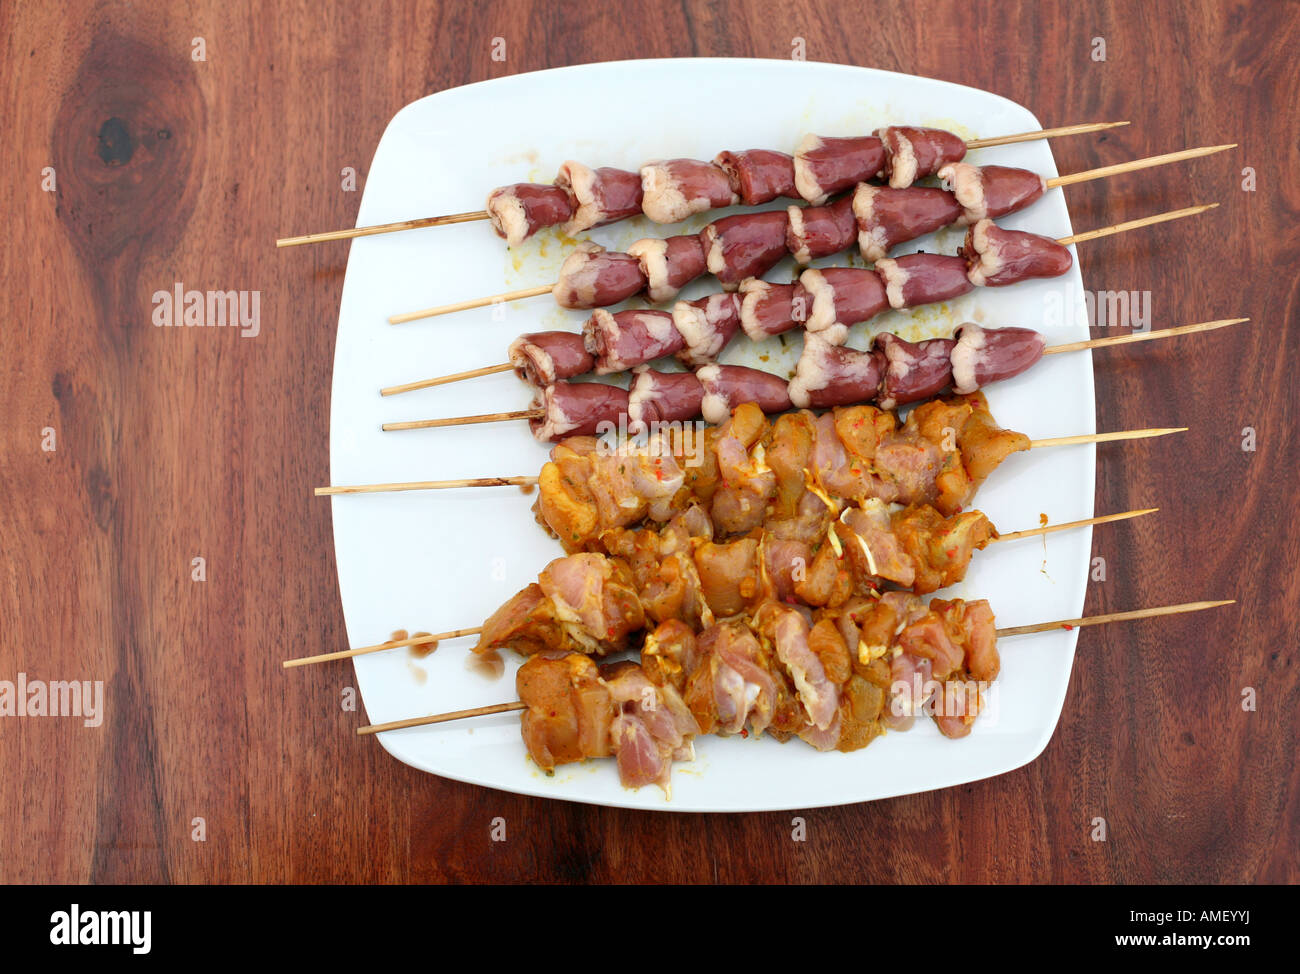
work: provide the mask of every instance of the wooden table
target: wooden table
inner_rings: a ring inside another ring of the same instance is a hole
[[[0,287],[4,389],[0,679],[103,679],[109,716],[97,729],[74,720],[0,719],[0,880],[85,882],[406,881],[1296,882],[1300,800],[1297,753],[1300,526],[1289,513],[1298,477],[1296,379],[1300,193],[1294,99],[1300,84],[1300,7],[1272,2],[928,3],[879,5],[882,24],[842,4],[685,3],[661,8],[621,3],[529,3],[272,5],[205,1],[186,4],[5,5],[0,11],[8,220]],[[343,167],[364,171],[385,124],[400,107],[430,92],[491,77],[598,59],[703,55],[788,58],[802,37],[807,57],[916,73],[988,89],[1025,104],[1046,124],[1127,117],[1131,128],[1055,144],[1063,172],[1196,144],[1237,141],[1241,149],[1143,178],[1088,183],[1069,192],[1076,226],[1089,227],[1208,200],[1223,203],[1214,213],[1081,253],[1088,289],[1150,291],[1153,327],[1250,314],[1251,326],[1097,357],[1098,428],[1190,425],[1181,440],[1103,455],[1095,505],[1103,512],[1160,503],[1162,514],[1094,536],[1108,576],[1090,588],[1089,612],[1235,595],[1236,608],[1084,632],[1060,726],[1041,758],[1012,774],[933,794],[805,813],[807,841],[792,841],[794,813],[710,816],[636,813],[518,797],[420,774],[351,733],[362,717],[339,707],[352,668],[336,664],[283,674],[280,659],[344,646],[328,506],[309,491],[328,479],[328,410],[334,330],[347,250],[343,243],[277,253],[276,236],[351,224],[361,194],[341,190]],[[230,329],[155,328],[151,295],[178,282],[188,288],[261,290],[261,335],[244,341]],[[493,818],[506,819],[508,841],[489,841]],[[492,38],[507,38],[505,63],[491,59]]]

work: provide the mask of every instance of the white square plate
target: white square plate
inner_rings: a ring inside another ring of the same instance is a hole
[[[917,77],[846,66],[769,60],[700,59],[602,63],[503,78],[442,92],[408,105],[393,118],[376,150],[358,215],[358,226],[479,208],[492,186],[526,180],[548,182],[566,158],[632,169],[651,158],[678,156],[710,159],[723,148],[792,148],[803,134],[860,135],[889,122],[941,126],[971,138],[1031,131],[1042,126],[1027,109],[990,93]],[[357,239],[352,243],[338,326],[330,429],[332,482],[346,484],[536,473],[548,453],[519,422],[384,434],[381,422],[526,408],[531,395],[509,372],[384,399],[382,386],[503,362],[508,342],[519,333],[550,328],[581,329],[583,314],[559,310],[548,297],[412,323],[390,327],[387,315],[552,281],[566,248],[547,232],[511,253],[484,222]],[[850,803],[956,785],[1018,768],[1038,756],[1054,730],[1065,695],[1077,633],[1063,631],[1006,640],[995,706],[963,741],[946,740],[928,720],[852,754],[820,754],[798,741],[705,738],[697,741],[697,761],[675,768],[671,803],[657,788],[623,789],[611,760],[564,768],[548,778],[526,759],[516,713],[388,733],[380,741],[398,760],[439,775],[521,793],[612,805],[681,811],[771,810]],[[340,590],[351,646],[382,642],[395,629],[441,631],[477,625],[562,551],[534,522],[531,497],[503,488],[335,497],[332,502]],[[1001,626],[1081,615],[1089,566],[1091,530],[1003,544],[977,555],[968,578],[947,595],[989,599]],[[419,660],[400,650],[360,657],[354,663],[368,718],[376,722],[514,700],[514,659],[497,682],[465,669],[470,640],[462,638]],[[1062,279],[980,291],[941,307],[887,315],[854,330],[849,343],[862,348],[875,330],[896,330],[911,338],[945,334],[963,320],[1038,328],[1054,343],[1088,337],[1082,321],[1062,309],[1083,307],[1078,264]],[[1003,531],[1092,516],[1095,450],[1085,445],[1012,456],[988,481],[976,501]],[[1094,395],[1090,352],[1048,357],[1023,376],[986,390],[999,422],[1035,437],[1094,432]],[[1057,174],[1049,142],[1039,141],[972,152],[973,162],[1023,166],[1050,178]],[[1061,190],[1000,223],[1057,237],[1073,232]],[[739,337],[723,360],[782,372],[793,368],[800,341],[753,346]],[[592,239],[615,249],[664,229],[638,220],[596,230]],[[962,233],[949,229],[906,247],[954,254]],[[789,281],[790,267],[781,265],[768,278]],[[698,282],[688,298],[711,290]]]

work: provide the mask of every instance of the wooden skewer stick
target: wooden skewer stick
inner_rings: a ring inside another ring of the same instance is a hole
[[[315,496],[457,488],[466,487],[488,487],[514,485],[521,486],[535,486],[539,478],[526,476],[509,477],[391,483],[367,485],[317,487],[314,491]],[[1078,435],[1030,441],[1030,449],[1157,437],[1185,431],[1189,428],[1157,428]]]
[[[308,234],[299,236],[277,239],[276,246],[280,248],[381,234],[428,227],[450,225],[487,219],[489,215],[486,210],[480,210],[434,217],[416,219],[371,226]]]
[[[1134,518],[1157,512],[1158,508],[1132,510],[1121,513],[1100,516],[1052,525],[1045,525],[1035,528],[1000,535],[991,541],[1000,542],[1017,540],[1029,537],[1044,535],[1090,525],[1100,525],[1126,519]]]
[[[401,647],[421,645],[481,633],[482,626],[389,641],[379,644],[301,658],[284,660],[281,665],[285,669],[368,654]]]
[[[1030,441],[1030,449],[1097,443],[1158,437],[1185,431],[1189,428],[1155,428],[1069,436]]]
[[[404,719],[376,725],[368,725],[357,728],[356,732],[358,736],[362,736],[410,727],[434,724],[481,716],[524,710],[528,707],[521,701],[510,702],[422,717]]]
[[[1036,624],[995,630],[996,636],[1000,638],[1059,629],[1088,626],[1199,611],[1236,603],[1234,600],[1196,602]],[[410,727],[428,725],[488,715],[528,709],[521,700],[494,705],[358,727],[355,734],[362,736]]]
[[[404,313],[391,316],[388,320],[390,324],[399,324],[429,317],[433,317],[491,305],[500,302],[507,302],[552,293],[555,284],[548,284],[539,286],[472,299],[414,312]]]
[[[283,661],[283,668],[288,668],[341,659],[407,646],[441,642],[443,640],[482,633],[482,627],[474,627],[386,642],[381,644]],[[1090,525],[1097,525],[1140,516],[1156,512],[1158,508],[1136,510],[1047,526],[997,536],[993,541],[1008,541]]]
[[[280,248],[423,228],[486,220],[491,215],[485,210],[402,221],[385,224],[314,233],[299,236],[276,239],[276,247]],[[968,149],[973,149],[1094,132],[1129,125],[1128,121],[1101,123],[1088,123],[993,138],[968,141],[966,145]]]
[[[1058,243],[1066,246],[1161,223],[1199,214],[1217,207],[1218,203],[1199,205],[1142,218],[1058,239]]]
[[[368,493],[467,488],[510,486],[532,487],[538,484],[539,478],[535,476],[516,476],[514,477],[496,477],[391,483],[355,486],[336,486],[318,487],[314,489],[315,496]]]
[[[998,629],[996,633],[998,638],[1048,631],[1064,628],[1080,627],[1198,611],[1233,604],[1236,600],[1194,602],[1148,609],[1137,610],[1015,627]]]
[[[1235,143],[1214,146],[1191,148],[1098,168],[1077,173],[1054,177],[1046,181],[1046,187],[1053,188],[1076,184],[1093,180],[1206,156],[1237,147]]]
[[[387,396],[441,385],[478,377],[510,371],[513,367],[511,363],[508,362],[470,370],[434,378],[387,387],[380,390],[381,396]]]
[[[394,431],[433,428],[487,423],[525,419],[543,418],[546,412],[541,409],[528,409],[470,416],[388,423],[382,424],[381,429],[385,431]]]
[[[553,291],[555,284],[549,284],[487,296],[390,316],[388,320],[390,324],[399,324],[541,295]],[[1221,151],[1232,146],[1215,146],[1203,149],[1187,150],[1111,166],[1063,177],[1056,177],[1046,185],[1050,187],[1086,180],[1161,164],[1158,160],[1169,161],[1170,157],[1187,158],[1189,153],[1200,155]],[[1216,207],[1217,203],[1174,211],[1058,239],[1063,246],[1194,215]]]
[[[1012,135],[967,141],[966,146],[969,150],[1079,134],[1085,134],[1129,125],[1130,121],[1117,121],[1119,122],[1086,123]]]
[[[1249,318],[1232,318],[1174,327],[1148,332],[1135,332],[1119,336],[1081,341],[1048,347],[1043,350],[1044,355],[1139,342],[1199,332],[1214,330],[1250,320]]]
[[[1249,318],[1232,318],[1212,321],[1145,332],[1136,332],[1119,336],[1070,343],[1043,348],[1043,355],[1138,342],[1214,330],[1234,324],[1249,321]],[[385,396],[454,382],[475,377],[508,371],[514,368],[510,362],[406,384],[388,387],[379,391]]]

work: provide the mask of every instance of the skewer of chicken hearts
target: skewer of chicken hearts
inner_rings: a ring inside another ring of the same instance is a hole
[[[691,372],[661,372],[644,365],[635,367],[629,391],[598,383],[575,383],[553,378],[558,367],[581,353],[581,336],[557,332],[525,336],[511,347],[519,352],[517,372],[538,390],[534,409],[502,414],[487,414],[483,419],[527,418],[539,439],[588,434],[619,426],[619,415],[626,413],[626,428],[632,433],[699,417],[718,424],[742,401],[758,401],[767,412],[780,412],[792,407],[820,409],[873,402],[887,409],[927,399],[949,388],[964,394],[1026,372],[1045,355],[1156,340],[1217,329],[1249,320],[1239,317],[1046,347],[1043,335],[1026,328],[986,328],[968,321],[957,328],[951,338],[932,338],[913,343],[891,333],[877,333],[867,351],[835,345],[808,333],[791,380],[761,370],[729,365],[704,365]],[[454,419],[387,425],[390,429],[460,424]]]
[[[658,783],[668,795],[672,761],[693,759],[694,736],[765,732],[783,742],[797,736],[821,751],[862,749],[887,730],[907,730],[919,714],[929,714],[947,738],[968,736],[1001,666],[997,640],[1010,636],[1185,613],[1233,604],[1233,600],[1196,602],[999,629],[985,600],[924,600],[906,593],[890,593],[833,611],[822,610],[809,616],[792,607],[766,602],[751,615],[713,624],[697,635],[679,622],[664,622],[647,638],[641,663],[623,662],[600,667],[583,653],[547,653],[530,657],[515,674],[519,701],[359,727],[361,735],[522,710],[521,732],[530,757],[543,770],[590,759],[615,757],[621,782],[629,788]]]
[[[541,388],[532,410],[383,424],[385,430],[409,430],[528,418],[538,439],[551,439],[578,431],[589,432],[628,413],[627,392],[611,385],[567,382],[570,377],[589,371],[610,375],[674,354],[689,365],[713,367],[709,382],[729,381],[730,389],[715,391],[731,402],[759,388],[763,399],[787,403],[783,380],[760,372],[710,364],[740,329],[755,342],[802,327],[825,343],[843,345],[850,324],[864,321],[891,308],[910,308],[950,300],[980,286],[1000,287],[1035,278],[1060,276],[1073,265],[1067,245],[1194,215],[1218,205],[1213,204],[1145,217],[1056,240],[1027,232],[1002,230],[987,219],[970,228],[958,256],[915,254],[879,262],[877,269],[833,268],[806,271],[798,284],[778,285],[758,280],[746,285],[745,297],[726,293],[678,304],[672,313],[649,310],[612,313],[597,311],[584,329],[581,347],[577,337],[559,331],[524,336],[511,345],[512,363],[395,387],[386,392],[400,392],[512,368]],[[900,340],[889,343],[901,362],[893,371],[895,383],[905,375],[902,366],[919,354]],[[1029,344],[1019,342],[1024,355],[1015,357],[1023,369],[1037,360]],[[996,347],[990,344],[977,353],[991,367]],[[1017,374],[1003,369],[1004,364],[989,370],[990,380]],[[952,346],[927,346],[926,359]],[[913,401],[887,397],[886,402]]]
[[[512,248],[545,227],[562,225],[568,235],[643,214],[658,222],[675,223],[694,213],[734,204],[757,205],[781,197],[823,202],[825,196],[884,173],[891,186],[903,187],[936,172],[941,165],[962,160],[967,150],[1094,132],[1130,124],[1125,121],[1076,125],[965,142],[951,133],[933,128],[890,126],[870,136],[840,138],[804,137],[793,157],[766,149],[720,153],[712,163],[683,159],[653,162],[634,172],[567,161],[561,168],[554,185],[523,183],[493,189],[483,210],[278,239],[277,248],[490,219],[494,229]]]
[[[801,265],[857,246],[865,261],[877,262],[898,246],[947,226],[966,226],[1019,212],[1040,198],[1048,189],[1185,160],[1232,148],[1228,145],[1184,150],[1045,180],[1031,171],[998,166],[978,167],[952,162],[938,171],[953,189],[912,186],[897,189],[864,184],[829,205],[733,215],[711,223],[698,233],[639,240],[625,253],[611,252],[587,240],[567,257],[554,284],[513,291],[392,316],[389,323],[396,324],[549,293],[562,308],[579,309],[608,307],[643,293],[653,304],[674,300],[681,288],[707,273],[715,276],[726,292],[736,291],[747,279],[760,277],[789,255]]]

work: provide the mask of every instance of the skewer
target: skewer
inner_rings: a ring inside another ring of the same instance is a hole
[[[1085,526],[1095,526],[1138,517],[1157,512],[1160,508],[1137,509],[1115,514],[1106,515],[1057,524],[1044,525],[1031,529],[999,535],[995,538],[991,539],[991,543],[1003,542],[1044,535]]]
[[[1065,628],[1081,627],[1200,611],[1232,604],[1235,600],[1195,602],[1042,623],[1017,627],[997,629],[996,636],[1000,638]],[[362,736],[411,727],[428,725],[487,715],[523,710],[527,707],[521,700],[494,705],[358,727],[355,734]]]
[[[1112,165],[1045,180],[1048,189],[1069,185],[1208,155],[1233,148],[1235,143],[1183,150]],[[521,289],[390,316],[388,320],[390,324],[398,324],[551,293],[556,284]],[[1057,240],[1062,246],[1198,213],[1217,205],[1212,203],[1201,208],[1194,207],[1128,223]]]
[[[350,228],[277,239],[276,246],[280,248],[423,228],[486,220],[490,217],[486,209],[364,227]],[[967,141],[967,150],[1095,132],[1128,125],[1128,120],[1119,122],[1087,123],[1011,135]]]
[[[439,377],[387,387],[380,390],[381,396],[387,396],[451,383],[478,377],[510,371],[512,367],[511,363],[507,362],[501,364],[474,369]]]
[[[1086,340],[1048,347],[1043,350],[1044,355],[1147,341],[1187,334],[1216,330],[1234,324],[1249,321],[1249,318],[1232,318],[1174,327],[1148,332],[1135,332],[1123,335],[1097,339]]]
[[[465,636],[479,634],[482,630],[481,626],[407,638],[400,640],[392,640],[379,644],[301,658],[282,660],[282,667],[286,669],[311,664],[358,656],[396,648],[434,643]]]
[[[1159,437],[1188,430],[1185,426],[1181,428],[1156,428],[1095,434],[1086,434],[1035,440],[1031,440],[1029,449],[1062,446],[1077,445]]]
[[[537,409],[529,409],[459,417],[386,423],[382,424],[381,429],[387,431],[408,430],[479,424],[514,420],[539,418],[544,415],[544,411]]]
[[[328,486],[314,488],[314,496],[326,496],[338,494],[354,494],[443,489],[465,487],[517,485],[522,486],[535,486],[539,478],[527,476],[516,477],[486,478],[471,480],[431,481],[342,486]],[[1187,431],[1187,427],[1177,428],[1154,428],[1068,436],[1031,441],[1029,449],[1151,438]]]
[[[969,150],[1079,134],[1085,134],[1129,125],[1130,121],[1094,123],[1085,123],[1032,132],[967,141],[966,145]]]
[[[413,229],[448,225],[485,220],[490,216],[485,209],[456,214],[394,222],[385,224],[314,233],[299,236],[277,239],[276,246],[280,248],[403,231]]]
[[[1044,348],[1042,354],[1047,355],[1158,339],[1214,330],[1238,323],[1247,322],[1250,318],[1232,318],[1173,327],[1147,332],[1135,332],[1125,335],[1074,342]],[[509,371],[514,367],[508,362],[481,368],[384,388],[380,390],[381,397],[451,383],[466,379]]]
[[[357,728],[356,733],[361,736],[410,727],[428,725],[480,716],[526,710],[526,705],[520,701],[498,704],[416,718],[409,718],[376,725],[368,725]]]
[[[1045,181],[1047,188],[1055,188],[1159,166],[1206,156],[1237,147],[1236,143],[1186,149],[1107,166],[1072,174],[1068,174],[1051,178]]]
[[[368,646],[283,661],[281,666],[285,669],[358,656],[401,647],[440,642],[444,640],[482,633],[482,626],[399,640]],[[991,539],[992,543],[1017,540],[1086,526],[1099,525],[1137,517],[1156,512],[1158,508],[1134,510],[1053,525],[1045,525],[1035,528],[1001,535]]]
[[[1216,203],[1186,208],[1105,227],[1060,239],[1054,242],[1064,245],[1080,241],[1094,239],[1198,214],[1217,207]],[[454,417],[440,419],[383,424],[382,430],[404,430],[454,426],[469,423],[491,422],[517,418],[534,419],[544,419],[546,415],[542,406],[534,405],[531,409],[512,413],[497,413],[458,419]],[[1222,325],[1216,323],[1206,323],[1205,330]]]
[[[1000,638],[1049,631],[1055,629],[1081,627],[1197,611],[1234,604],[1236,600],[1220,600],[1195,602],[1149,609],[1111,613],[1098,616],[1080,618],[1006,628],[996,630],[996,635]]]
[[[1199,214],[1217,207],[1219,203],[1212,203],[1189,207],[1089,231],[1058,239],[1057,242],[1066,246],[1161,223]]]
[[[314,491],[315,496],[322,496],[343,494],[386,492],[508,486],[532,487],[538,485],[539,479],[534,476],[520,476],[516,477],[494,477],[379,484],[359,486],[339,486],[317,487]]]

